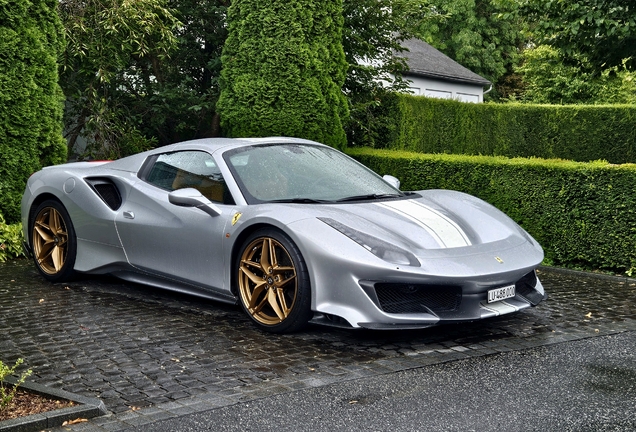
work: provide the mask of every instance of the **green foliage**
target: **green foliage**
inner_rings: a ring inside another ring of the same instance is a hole
[[[8,407],[12,401],[19,386],[30,376],[32,372],[30,369],[22,373],[16,384],[9,389],[3,382],[5,378],[13,374],[18,367],[23,363],[23,359],[19,358],[11,369],[0,360],[0,411]]]
[[[166,6],[167,0],[61,0],[58,5],[68,41],[63,57],[60,81],[67,98],[66,126],[71,151],[80,135],[88,141],[88,152],[92,157],[107,158],[118,157],[152,147],[158,139],[142,134],[140,124],[152,114],[144,101],[157,96],[154,83],[161,81],[163,74],[162,64],[169,62],[168,55],[176,45],[174,31],[179,22]]]
[[[342,42],[348,67],[344,86],[344,90],[348,100],[350,112],[349,120],[346,124],[347,142],[351,145],[373,145],[374,141],[395,129],[395,125],[382,122],[387,119],[384,113],[391,108],[395,99],[391,92],[407,89],[408,83],[401,78],[407,67],[400,54],[403,50],[401,43],[412,35],[412,29],[440,18],[427,0],[343,0],[344,25]]]
[[[602,159],[615,163],[636,162],[636,105],[592,106],[575,105],[561,106],[519,104],[470,104],[454,101],[404,95],[399,95],[399,101],[389,113],[391,119],[397,126],[397,132],[386,136],[387,140],[381,143],[385,148],[406,150],[424,153],[443,153],[477,155],[498,155],[512,157],[523,157],[560,158],[578,161],[590,161]]]
[[[355,98],[350,110],[350,120],[347,129],[347,139],[348,145],[353,146],[383,147],[387,143],[396,142],[398,138],[399,125],[395,120],[396,113],[399,113],[399,95],[393,92],[380,89],[368,96],[368,101],[364,96],[360,95]]]
[[[391,174],[401,179],[403,190],[417,190],[437,188],[459,190],[481,198],[502,210],[529,232],[544,248],[547,262],[566,267],[602,270],[623,273],[636,270],[636,198],[632,188],[636,181],[636,165],[628,164],[617,166],[605,162],[577,163],[572,161],[453,155],[429,155],[385,150],[349,149],[349,154],[380,174]]]
[[[129,92],[123,93],[127,97],[125,104],[131,107],[141,120],[138,127],[145,137],[153,137],[159,146],[185,140],[220,135],[219,117],[215,113],[215,107],[220,92],[219,81],[221,66],[221,52],[227,36],[226,17],[229,0],[168,0],[167,4],[181,24],[173,30],[176,40],[176,47],[171,51],[169,60],[160,62],[148,57],[143,79],[145,88],[143,97]]]
[[[559,50],[546,45],[542,45],[535,48],[528,49],[523,53],[524,60],[523,65],[516,70],[522,74],[525,85],[525,91],[521,100],[534,103],[555,104],[634,104],[636,100],[636,73],[630,72],[618,67],[606,69],[599,74],[593,73],[578,64],[567,63],[564,56]]]
[[[265,2],[257,0],[236,0],[228,10],[228,37],[223,50],[221,79],[222,89],[217,108],[225,135],[234,137],[280,135],[312,139],[337,147],[347,144],[342,122],[348,117],[347,102],[341,90],[345,77],[346,65],[342,42],[342,1],[320,2],[305,0],[278,0]]]
[[[10,259],[24,255],[22,247],[23,235],[21,223],[11,224],[7,225],[4,219],[0,214],[0,262],[4,262]]]
[[[5,0],[0,2],[0,86],[0,211],[11,223],[19,221],[20,202],[28,177],[43,166],[65,161],[66,147],[62,135],[62,94],[57,82],[57,57],[63,46],[63,35],[56,9],[57,0]]]
[[[454,60],[495,84],[494,92],[503,92],[504,77],[512,73],[518,59],[518,53],[527,39],[523,31],[523,19],[519,14],[519,6],[517,0],[431,0],[431,3],[443,19],[426,22],[414,30],[418,36]]]
[[[359,99],[372,100],[374,95],[381,94],[384,89],[399,90],[408,87],[401,79],[401,74],[408,68],[399,54],[403,49],[400,43],[413,36],[413,29],[438,20],[440,16],[427,0],[343,0],[344,25],[342,42],[348,66],[345,84],[346,93]],[[395,76],[395,81],[389,80],[389,74]],[[383,84],[380,80],[385,80]]]
[[[581,58],[592,67],[592,71],[597,74],[610,67],[625,65],[628,70],[636,70],[636,8],[631,0],[523,0],[524,13],[533,23],[534,32],[541,43],[547,44],[559,49],[574,63],[579,63]]]

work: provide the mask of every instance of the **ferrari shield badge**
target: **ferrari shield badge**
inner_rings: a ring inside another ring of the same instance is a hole
[[[242,213],[238,212],[236,213],[235,213],[232,219],[232,226],[234,226],[238,221],[242,215]]]

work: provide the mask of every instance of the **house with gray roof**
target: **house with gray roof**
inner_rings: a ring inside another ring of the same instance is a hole
[[[412,94],[447,99],[453,99],[465,102],[483,103],[483,95],[492,89],[492,83],[484,78],[461,65],[425,42],[418,39],[408,39],[401,44],[408,50],[397,55],[405,58],[409,70],[404,74],[404,78],[409,82],[409,90]]]

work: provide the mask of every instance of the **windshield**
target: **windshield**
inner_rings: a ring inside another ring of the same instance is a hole
[[[249,204],[265,202],[328,202],[349,201],[404,196],[401,192],[390,185],[372,171],[340,152],[329,147],[301,144],[279,144],[275,145],[259,145],[244,147],[226,152],[223,156]]]

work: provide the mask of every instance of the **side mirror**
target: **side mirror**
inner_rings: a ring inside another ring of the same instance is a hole
[[[383,178],[383,180],[392,186],[399,190],[400,188],[400,180],[393,176],[389,175],[384,175]]]
[[[170,192],[169,197],[169,202],[177,206],[190,207],[194,207],[198,208],[212,216],[218,216],[223,212],[208,199],[202,195],[199,191],[193,188],[183,188]]]

